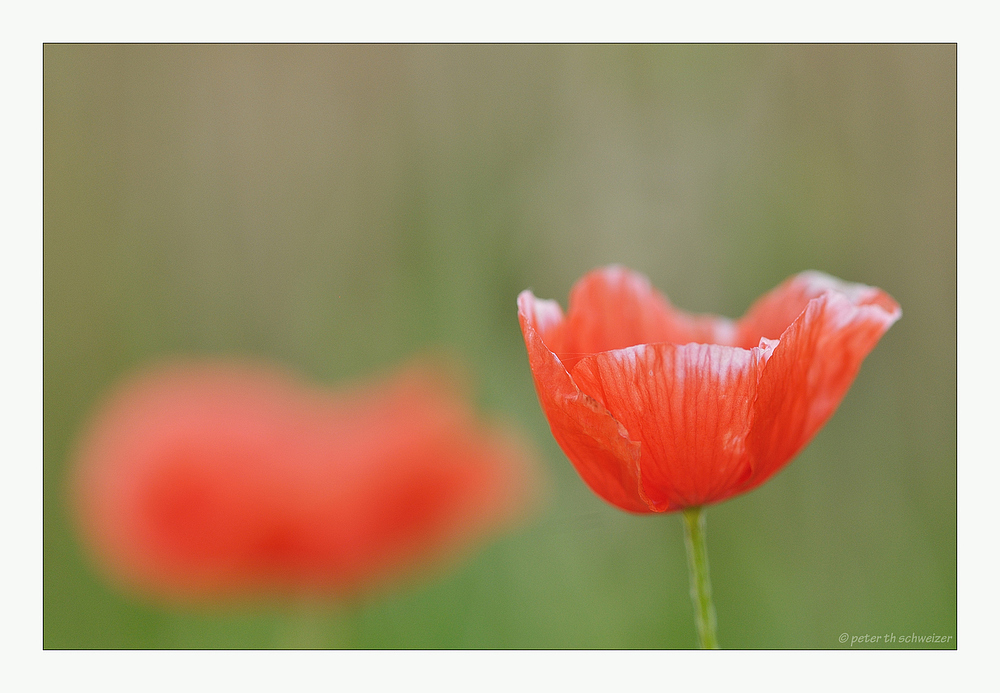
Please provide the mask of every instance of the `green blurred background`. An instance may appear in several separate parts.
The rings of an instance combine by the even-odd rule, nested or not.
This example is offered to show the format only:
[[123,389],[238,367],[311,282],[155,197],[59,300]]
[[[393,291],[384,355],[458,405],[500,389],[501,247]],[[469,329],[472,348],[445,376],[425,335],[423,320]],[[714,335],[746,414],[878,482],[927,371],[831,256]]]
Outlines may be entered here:
[[[45,45],[44,62],[44,647],[49,648],[255,648],[297,643],[374,648],[658,648],[696,645],[679,516],[633,516],[606,505],[586,488],[553,441],[536,399],[516,317],[515,298],[524,287],[564,305],[572,282],[595,266],[616,262],[641,270],[682,309],[739,316],[758,295],[807,267],[884,288],[900,302],[904,315],[872,353],[838,412],[793,463],[763,487],[708,511],[709,551],[721,642],[725,647],[840,648],[839,634],[956,634],[956,46],[225,46]],[[278,361],[326,384],[383,372],[414,353],[442,347],[466,359],[483,412],[520,424],[539,449],[549,480],[547,502],[526,525],[473,552],[449,571],[336,613],[307,616],[279,606],[210,611],[165,609],[117,592],[98,578],[78,544],[64,503],[66,475],[74,440],[102,393],[137,367],[173,354],[252,355]]]

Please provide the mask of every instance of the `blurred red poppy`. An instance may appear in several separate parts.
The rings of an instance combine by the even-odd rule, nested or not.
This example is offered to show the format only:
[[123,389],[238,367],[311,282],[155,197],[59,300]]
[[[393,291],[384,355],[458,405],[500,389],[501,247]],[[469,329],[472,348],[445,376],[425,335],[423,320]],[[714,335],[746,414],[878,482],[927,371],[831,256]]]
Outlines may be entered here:
[[591,489],[609,503],[635,513],[672,511],[719,501],[759,486],[797,454],[834,412],[858,372],[862,361],[901,313],[898,303],[880,289],[841,281],[816,271],[794,276],[756,302],[744,317],[735,322],[717,316],[695,316],[677,310],[639,274],[616,265],[588,273],[573,287],[567,316],[555,301],[537,299],[529,290],[518,296],[519,318],[539,399],[556,440]]
[[416,367],[382,383],[339,394],[304,385],[289,374],[260,364],[209,362],[167,365],[131,381],[118,390],[93,421],[82,444],[73,479],[74,502],[83,533],[110,574],[134,588],[169,598],[193,600],[274,594],[316,597],[348,597],[445,557],[518,516],[533,488],[526,450],[507,433],[477,424],[463,398],[433,369]]

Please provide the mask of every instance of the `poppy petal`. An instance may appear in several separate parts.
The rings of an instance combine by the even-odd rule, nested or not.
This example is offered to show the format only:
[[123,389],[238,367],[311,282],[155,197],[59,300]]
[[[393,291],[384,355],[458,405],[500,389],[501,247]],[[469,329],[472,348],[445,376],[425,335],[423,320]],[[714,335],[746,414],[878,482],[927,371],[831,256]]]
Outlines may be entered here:
[[806,308],[810,301],[830,291],[844,295],[855,305],[879,304],[888,311],[898,310],[898,306],[888,294],[874,287],[856,283],[845,282],[822,272],[814,271],[805,271],[791,277],[756,301],[736,324],[736,345],[747,349],[756,346],[761,338],[778,339],[782,334]]
[[641,442],[640,478],[642,494],[654,511],[672,510],[713,501],[734,486],[740,486],[751,473],[745,446],[759,370],[770,354],[771,345],[749,350],[717,345],[699,344],[676,345],[659,343],[601,353],[581,360],[573,371],[573,379],[580,389],[604,405],[627,429],[631,438]]
[[545,340],[569,370],[585,355],[648,343],[665,342],[684,344],[691,342],[712,343],[730,343],[734,327],[728,319],[712,316],[695,316],[674,308],[666,298],[652,286],[646,276],[617,265],[613,265],[590,272],[578,281],[571,291],[567,318],[553,334],[554,340]]
[[[538,397],[555,439],[589,487],[598,495],[610,503],[631,512],[644,513],[651,510],[639,495],[638,470],[639,444],[630,438],[626,429],[598,402],[580,391],[557,355],[550,350],[536,328],[538,314],[553,315],[548,307],[549,301],[538,301],[530,291],[524,291],[518,297],[519,317]],[[560,326],[557,322],[547,325],[550,332]]]
[[[763,483],[804,447],[837,408],[857,374],[864,359],[887,330],[902,315],[898,304],[887,294],[873,287],[838,282],[818,298],[811,300],[805,309],[784,332],[761,374],[753,415],[753,426],[747,440],[754,464],[753,475],[741,492]],[[808,290],[828,284],[820,273],[806,273],[793,279],[792,286],[800,282]]]
[[[720,501],[760,484],[792,458],[832,414],[852,382],[865,356],[900,315],[899,305],[881,289],[845,282],[814,270],[794,276],[756,302],[738,323],[716,316],[696,316],[675,310],[644,276],[616,265],[591,272],[574,286],[565,318],[555,301],[539,301],[528,291],[519,296],[519,313],[538,395],[557,441],[594,491],[614,504],[641,512],[621,498],[642,500],[654,513]],[[569,401],[588,404],[577,412],[567,410]],[[612,450],[610,457],[598,457],[592,450]],[[638,488],[632,493],[633,475]]]
[[380,383],[341,393],[313,387],[263,363],[193,362],[161,367],[125,384],[101,409],[81,443],[72,484],[74,506],[84,537],[109,575],[131,587],[172,600],[189,601],[269,595],[349,596],[377,588],[444,559],[516,517],[529,499],[533,485],[527,450],[509,433],[479,423],[459,392],[435,370],[417,367]]

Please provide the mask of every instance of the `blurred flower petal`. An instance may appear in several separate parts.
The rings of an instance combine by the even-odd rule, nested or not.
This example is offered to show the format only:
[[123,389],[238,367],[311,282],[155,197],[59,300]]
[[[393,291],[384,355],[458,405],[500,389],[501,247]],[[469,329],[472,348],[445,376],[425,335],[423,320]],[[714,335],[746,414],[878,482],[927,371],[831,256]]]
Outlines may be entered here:
[[76,507],[85,536],[110,571],[134,588],[181,599],[287,594],[340,597],[364,591],[438,561],[517,518],[532,494],[532,472],[524,446],[510,433],[478,424],[466,402],[441,374],[429,368],[413,368],[389,380],[339,394],[308,386],[288,374],[263,364],[208,362],[163,366],[123,385],[93,420],[80,451],[74,481]]

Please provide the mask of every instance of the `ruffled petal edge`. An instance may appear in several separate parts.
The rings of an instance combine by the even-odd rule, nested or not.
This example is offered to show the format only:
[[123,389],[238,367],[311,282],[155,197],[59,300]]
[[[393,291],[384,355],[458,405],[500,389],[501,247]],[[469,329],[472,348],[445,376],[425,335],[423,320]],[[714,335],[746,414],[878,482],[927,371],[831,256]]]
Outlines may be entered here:
[[559,358],[546,344],[536,321],[540,317],[547,331],[559,326],[560,312],[554,301],[539,301],[529,289],[518,296],[518,313],[539,401],[549,423],[553,436],[585,482],[597,495],[615,506],[634,513],[648,513],[653,511],[639,494],[639,470],[640,444],[630,439],[628,432],[601,404],[580,390]]
[[792,459],[806,445],[833,414],[853,382],[864,360],[885,333],[901,316],[901,309],[894,299],[882,290],[861,284],[850,284],[817,272],[807,272],[792,278],[804,288],[822,294],[809,300],[805,308],[783,332],[773,353],[761,373],[748,442],[753,462],[753,473],[745,486],[736,492],[741,493],[760,485]]

